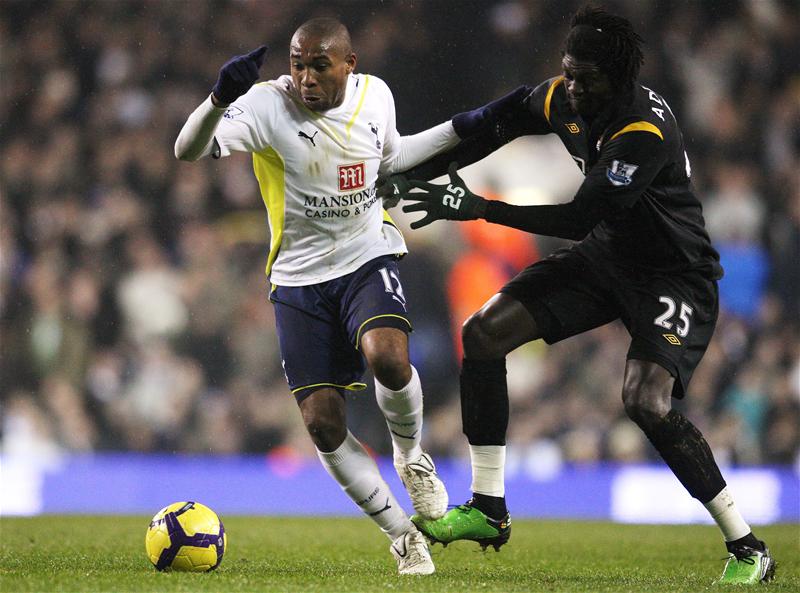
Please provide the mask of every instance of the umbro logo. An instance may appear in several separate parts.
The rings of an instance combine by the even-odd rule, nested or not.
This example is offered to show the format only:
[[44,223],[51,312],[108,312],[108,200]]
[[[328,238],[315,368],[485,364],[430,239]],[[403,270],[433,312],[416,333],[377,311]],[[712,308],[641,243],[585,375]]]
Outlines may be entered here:
[[307,135],[304,131],[300,130],[298,133],[298,137],[304,138],[310,141],[313,147],[317,146],[316,145],[314,139],[317,134],[318,134],[318,130],[314,132],[313,136],[311,136]]
[[673,334],[669,333],[666,333],[661,335],[672,345],[680,346],[681,342],[679,338]]
[[580,132],[580,127],[575,123],[571,122],[565,124],[570,133],[575,134],[581,133]]

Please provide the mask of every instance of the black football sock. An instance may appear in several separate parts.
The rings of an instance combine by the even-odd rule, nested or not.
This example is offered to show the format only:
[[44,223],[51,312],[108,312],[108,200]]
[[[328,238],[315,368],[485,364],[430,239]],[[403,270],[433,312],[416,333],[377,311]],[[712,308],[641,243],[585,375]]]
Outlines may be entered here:
[[764,543],[756,538],[752,532],[750,532],[745,536],[734,541],[726,542],[726,546],[729,551],[744,546],[758,550],[764,551],[765,547]]
[[708,444],[700,432],[690,421],[677,411],[671,410],[666,416],[646,426],[640,425],[650,441],[691,496],[705,504],[713,499],[726,485]]
[[504,497],[498,497],[486,495],[478,493],[473,493],[471,505],[479,510],[492,519],[502,520],[508,513]]
[[505,359],[479,360],[465,358],[462,362],[460,381],[462,428],[471,445],[505,445],[505,438],[508,425],[509,408],[506,375]]

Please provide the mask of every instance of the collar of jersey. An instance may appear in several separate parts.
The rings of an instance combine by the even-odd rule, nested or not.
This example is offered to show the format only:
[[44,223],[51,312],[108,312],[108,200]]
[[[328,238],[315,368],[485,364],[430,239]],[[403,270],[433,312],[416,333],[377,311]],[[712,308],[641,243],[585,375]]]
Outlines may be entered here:
[[[340,106],[321,112],[317,112],[310,109],[301,101],[294,87],[289,95],[294,102],[308,115],[312,118],[318,127],[338,144],[343,147],[350,139],[350,130],[362,106],[369,81],[369,75],[363,76],[363,85],[358,98],[356,100],[356,81],[358,74],[349,74],[345,94],[345,98]],[[343,134],[338,133],[328,121],[330,117],[345,113],[351,108],[351,104],[357,100],[357,105],[352,109],[353,113],[347,124]]]

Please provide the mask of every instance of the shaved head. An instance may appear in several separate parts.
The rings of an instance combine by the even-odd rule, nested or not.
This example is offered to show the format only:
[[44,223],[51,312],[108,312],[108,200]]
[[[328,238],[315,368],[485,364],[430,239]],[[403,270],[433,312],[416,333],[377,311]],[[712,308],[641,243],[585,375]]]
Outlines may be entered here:
[[299,27],[292,38],[292,46],[298,44],[301,39],[313,39],[318,40],[320,47],[325,51],[330,53],[334,52],[340,55],[345,56],[352,53],[352,46],[349,32],[345,25],[335,18],[329,17],[319,17],[308,20]]

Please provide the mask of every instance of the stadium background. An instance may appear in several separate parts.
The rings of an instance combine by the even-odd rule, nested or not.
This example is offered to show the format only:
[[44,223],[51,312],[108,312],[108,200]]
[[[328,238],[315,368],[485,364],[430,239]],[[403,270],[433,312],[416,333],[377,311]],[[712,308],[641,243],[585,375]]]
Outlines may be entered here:
[[[3,483],[0,512],[155,509],[183,495],[164,486],[157,502],[140,495],[141,481],[205,467],[236,481],[235,467],[291,478],[317,462],[283,378],[263,270],[269,237],[264,209],[246,155],[200,164],[178,163],[171,148],[188,113],[207,95],[219,68],[229,57],[265,43],[270,46],[262,80],[287,72],[288,41],[296,26],[310,16],[337,15],[350,27],[361,71],[381,76],[394,91],[400,132],[414,133],[526,83],[536,83],[559,72],[560,47],[575,0],[543,1],[174,1],[36,2],[0,1],[0,376]],[[800,175],[800,20],[795,2],[776,0],[697,2],[628,0],[604,2],[629,17],[646,41],[642,82],[667,97],[684,133],[707,224],[728,273],[721,283],[722,312],[715,337],[681,408],[701,427],[721,464],[755,472],[777,471],[790,519],[797,521],[797,473],[800,469]],[[619,397],[628,335],[614,324],[552,347],[535,344],[517,351],[509,361],[512,414],[509,432],[510,477],[543,483],[560,477],[640,469],[645,477],[657,455],[624,413]],[[411,337],[412,359],[421,374],[426,396],[426,446],[455,478],[454,497],[466,493],[458,394],[458,328],[463,319],[518,270],[560,243],[483,225],[438,223],[423,231],[405,233],[411,250],[400,269],[416,330]],[[518,203],[568,201],[580,178],[577,169],[553,137],[521,140],[464,173],[474,190]],[[391,452],[384,425],[370,392],[349,401],[350,427],[380,456]],[[306,479],[337,499],[335,485],[320,470]],[[554,514],[573,482],[552,490]],[[578,516],[592,504],[582,499],[561,512]],[[102,485],[92,499],[81,493],[94,478]],[[101,500],[130,500],[130,506],[102,506]]]

